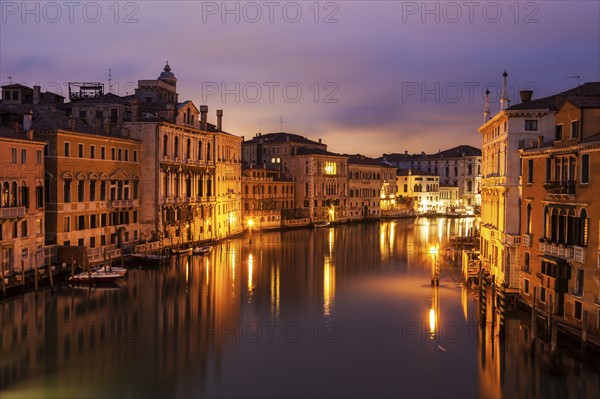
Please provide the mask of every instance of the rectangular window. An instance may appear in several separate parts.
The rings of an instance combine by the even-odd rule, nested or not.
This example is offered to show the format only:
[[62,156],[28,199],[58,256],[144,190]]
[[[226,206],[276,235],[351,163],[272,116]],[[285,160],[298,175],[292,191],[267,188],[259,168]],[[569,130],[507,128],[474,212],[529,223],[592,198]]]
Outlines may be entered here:
[[581,320],[582,318],[582,302],[578,301],[575,301],[574,306],[574,318],[578,320]]
[[102,146],[101,147],[100,159],[105,160],[106,158],[106,147]]
[[42,219],[37,219],[36,222],[37,229],[37,233],[38,235],[43,234],[43,223]]
[[36,189],[36,206],[37,208],[41,208],[44,207],[44,190],[43,186],[37,186]]
[[27,237],[28,235],[28,230],[27,221],[22,221],[21,224],[21,237]]
[[528,131],[537,131],[538,129],[538,121],[536,120],[525,120],[525,130]]
[[571,137],[572,139],[580,137],[579,136],[579,127],[578,120],[576,120],[571,122]]
[[529,184],[533,183],[533,172],[534,174],[533,165],[533,159],[529,159],[528,162],[528,168],[527,183]]
[[91,180],[89,184],[89,192],[90,190],[89,199],[91,201],[96,201],[96,182],[95,180]]
[[42,162],[42,150],[37,150],[36,153],[36,164],[40,165]]
[[70,232],[71,230],[71,220],[70,216],[65,216],[64,219],[63,231],[66,232]]
[[524,257],[524,265],[523,270],[525,271],[529,271],[530,265],[530,254],[529,252],[525,252]]
[[65,157],[69,157],[70,155],[70,144],[69,142],[65,142],[64,145],[64,155]]
[[107,184],[104,180],[100,182],[100,199],[101,201],[105,201],[106,199],[106,188]]
[[77,183],[78,201],[79,202],[83,202],[85,201],[84,197],[85,191],[84,189],[85,181],[81,180],[78,180]]
[[524,283],[523,290],[524,294],[529,294],[530,286],[530,281],[528,279],[524,279]]
[[72,202],[71,201],[71,180],[64,180],[63,187],[63,202],[68,203]]
[[124,151],[124,161],[127,162],[129,161],[129,151],[130,150],[126,149]]
[[101,246],[105,246],[106,244],[106,237],[105,235],[101,235]]
[[84,230],[85,228],[85,215],[81,215],[77,216],[77,230]]
[[93,214],[91,215],[90,216],[90,228],[96,228],[97,226],[97,215]]
[[544,287],[540,287],[540,302],[545,303],[546,303],[546,288]]
[[563,125],[561,124],[555,126],[555,141],[561,141],[563,136]]
[[104,120],[103,119],[103,111],[101,110],[97,110],[95,114],[96,115],[96,119],[100,121]]
[[95,145],[90,145],[90,157],[91,159],[95,159],[96,155],[95,154]]
[[91,248],[95,248],[95,237],[90,237],[90,242],[89,247]]
[[137,223],[138,219],[138,213],[137,211],[133,211],[133,223]]
[[17,164],[18,161],[17,150],[16,148],[11,148],[11,161],[13,164]]
[[110,111],[110,119],[111,123],[117,123],[118,121],[118,109],[115,108],[111,108]]
[[102,214],[101,215],[101,227],[106,227],[107,225],[107,215],[108,214],[104,213]]
[[137,150],[133,150],[133,162],[137,162],[138,161],[137,156],[138,158],[138,154]]
[[78,144],[78,156],[79,158],[83,158],[84,156],[84,145],[82,144]]
[[122,157],[122,149],[120,148],[118,148],[117,153],[118,154],[117,159],[119,161],[123,160]]
[[589,184],[590,170],[589,154],[582,154],[581,159],[581,184]]
[[546,158],[546,164],[545,177],[545,181],[548,182],[552,180],[551,178],[552,164],[552,159],[550,158]]
[[111,150],[111,160],[116,160],[116,148],[112,147]]
[[84,240],[85,239],[82,238],[78,239],[78,245],[79,247],[83,247],[84,245]]
[[26,149],[21,149],[21,162],[22,164],[26,164],[27,162],[27,153]]
[[80,110],[79,112],[79,116],[80,118],[84,118],[85,119],[87,115],[86,116],[86,111],[84,110]]

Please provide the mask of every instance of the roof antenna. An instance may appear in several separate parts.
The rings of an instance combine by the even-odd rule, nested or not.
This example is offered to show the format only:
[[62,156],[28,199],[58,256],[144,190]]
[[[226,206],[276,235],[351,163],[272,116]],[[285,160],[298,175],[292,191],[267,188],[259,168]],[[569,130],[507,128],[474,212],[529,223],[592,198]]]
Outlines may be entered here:
[[9,85],[12,84],[12,76],[7,76],[7,77],[9,80]]
[[578,93],[578,95],[581,95],[580,88],[580,75],[573,75],[575,76],[570,76],[566,78],[569,79],[576,79],[577,83]]
[[111,70],[109,67],[108,71],[108,75],[109,89],[109,93],[112,94],[112,79]]
[[280,131],[283,132],[283,118],[284,117],[280,116]]

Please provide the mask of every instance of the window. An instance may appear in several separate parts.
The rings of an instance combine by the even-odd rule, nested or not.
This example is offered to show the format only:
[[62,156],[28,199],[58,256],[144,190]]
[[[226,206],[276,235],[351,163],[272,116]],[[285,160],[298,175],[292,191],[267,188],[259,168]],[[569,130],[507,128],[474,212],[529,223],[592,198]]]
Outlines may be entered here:
[[129,161],[129,151],[130,150],[126,149],[124,151],[124,161],[127,162]]
[[86,118],[87,114],[86,116],[86,111],[84,110],[80,110],[79,113],[79,117],[82,118]]
[[93,214],[91,215],[90,216],[90,228],[96,228],[97,226],[97,215]]
[[95,248],[95,237],[90,237],[90,242],[89,247],[91,248]]
[[78,239],[78,245],[79,247],[83,247],[84,245],[84,240],[85,239],[82,238]]
[[25,207],[25,208],[29,208],[29,188],[26,186],[22,186],[21,189],[21,205]]
[[90,145],[90,157],[91,159],[95,159],[95,145]]
[[105,160],[106,158],[106,147],[102,146],[101,145],[101,150],[100,159]]
[[37,235],[43,234],[43,224],[42,219],[36,219]]
[[78,156],[79,158],[83,158],[84,156],[84,145],[82,144],[78,144]]
[[11,148],[11,161],[13,164],[17,164],[18,159],[17,158],[17,149],[15,148]]
[[89,193],[90,191],[89,198],[90,196],[89,200],[92,201],[96,201],[96,182],[95,180],[91,180],[89,184]]
[[529,294],[530,288],[530,281],[528,279],[524,279],[523,290],[524,294]]
[[106,189],[107,185],[106,181],[101,181],[100,184],[100,201],[105,201],[106,199]]
[[163,137],[163,156],[168,156],[168,137],[169,136],[165,135]]
[[111,108],[110,111],[110,122],[113,123],[117,123],[118,121],[118,109],[115,108]]
[[22,221],[21,224],[21,237],[27,237],[28,235],[28,230],[27,221]]
[[111,160],[116,160],[116,148],[112,147],[111,150]]
[[529,184],[533,183],[533,174],[534,172],[533,167],[534,169],[533,163],[533,159],[530,159],[526,162],[528,162],[528,168],[527,183]]
[[582,302],[578,301],[575,301],[574,306],[574,315],[573,315],[575,319],[580,320],[582,319]]
[[71,180],[64,180],[63,187],[63,202],[68,203],[72,202],[71,201]]
[[26,164],[27,162],[27,154],[26,149],[21,149],[21,162],[22,164]]
[[534,131],[538,130],[538,121],[536,120],[525,120],[525,130],[528,131]]
[[101,235],[101,246],[105,246],[106,244],[106,237],[105,235]]
[[138,154],[137,150],[133,150],[133,162],[138,162]]
[[36,189],[36,206],[37,208],[41,208],[44,207],[44,190],[43,186],[37,186]]
[[555,141],[561,141],[563,136],[563,125],[561,124],[555,126]]
[[70,232],[71,230],[71,220],[70,216],[65,216],[64,218],[63,231],[66,232]]
[[[107,214],[103,213],[102,215],[101,213],[101,227],[106,227],[107,225]],[[104,245],[103,243],[102,245]]]
[[36,164],[40,165],[42,162],[42,150],[37,150],[36,153]]
[[70,144],[69,142],[65,142],[64,145],[64,156],[66,157],[70,156]]
[[571,137],[572,139],[580,137],[579,136],[579,127],[578,120],[576,120],[571,122]]
[[101,110],[97,110],[95,114],[96,115],[96,119],[102,121],[103,119],[103,111]]
[[523,270],[525,271],[529,271],[530,265],[530,254],[529,252],[525,252],[524,257],[524,265]]
[[118,161],[122,161],[123,160],[122,156],[122,152],[123,152],[121,148],[118,148],[117,152],[118,156],[117,154],[117,159]]
[[550,158],[546,158],[546,164],[545,177],[545,181],[547,182],[551,181],[552,162],[552,159]]
[[589,174],[590,170],[589,154],[582,154],[581,159],[581,178],[580,180],[581,184],[588,184],[589,182],[590,172]]
[[546,288],[544,287],[540,287],[540,299],[539,297],[540,302],[545,303],[546,303]]
[[76,221],[77,219],[77,230],[84,230],[85,228],[85,216],[83,215],[78,215]]
[[78,180],[77,183],[78,201],[79,202],[84,202],[84,186],[85,182],[81,180]]

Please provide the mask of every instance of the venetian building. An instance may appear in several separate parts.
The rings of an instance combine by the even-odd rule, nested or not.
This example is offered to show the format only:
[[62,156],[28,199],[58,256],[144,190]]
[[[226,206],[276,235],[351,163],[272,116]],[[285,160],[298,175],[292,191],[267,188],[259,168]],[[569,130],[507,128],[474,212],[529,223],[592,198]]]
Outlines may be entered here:
[[518,151],[525,142],[549,139],[553,136],[555,101],[539,100],[530,101],[531,92],[522,92],[522,103],[511,106],[508,94],[507,75],[505,71],[499,112],[491,116],[487,90],[483,124],[478,129],[482,139],[481,232],[481,259],[486,278],[495,289],[496,294],[502,298],[508,295],[513,298],[519,291],[519,257],[521,198],[521,164]]
[[593,172],[600,170],[600,82],[590,82],[557,95],[533,101],[553,109],[554,113],[552,135],[549,139],[530,140],[523,143],[520,153],[522,160],[522,192],[521,225],[522,236],[520,260],[521,297],[525,303],[535,307],[543,316],[554,315],[559,323],[578,331],[583,328],[588,330],[588,339],[600,342],[600,271],[600,176]]

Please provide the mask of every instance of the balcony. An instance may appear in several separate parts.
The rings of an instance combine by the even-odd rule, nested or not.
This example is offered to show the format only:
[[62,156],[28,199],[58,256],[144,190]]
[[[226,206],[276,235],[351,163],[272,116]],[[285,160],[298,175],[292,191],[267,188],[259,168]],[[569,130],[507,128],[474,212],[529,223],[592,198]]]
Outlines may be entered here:
[[583,289],[581,288],[573,287],[575,288],[570,288],[569,291],[570,294],[577,297],[583,297]]
[[573,259],[577,262],[579,262],[584,263],[585,259],[585,248],[583,248],[578,246],[574,246],[572,247],[573,253]]
[[543,274],[539,274],[540,282],[542,286],[554,291],[557,293],[566,293],[568,289],[568,279],[558,279],[548,275]]
[[519,245],[520,241],[520,236],[511,235],[509,234],[505,234],[504,237],[504,241],[506,245],[512,246]]
[[543,184],[548,194],[555,195],[575,195],[575,191],[576,181],[574,180],[562,180],[558,181],[548,181]]
[[523,234],[523,245],[526,247],[531,247],[532,243],[532,235],[530,234]]
[[108,201],[109,206],[112,207],[129,207],[133,206],[133,200],[110,200],[112,201]]
[[5,219],[20,218],[25,216],[25,207],[11,207],[7,208],[1,208],[0,215],[0,219]]

